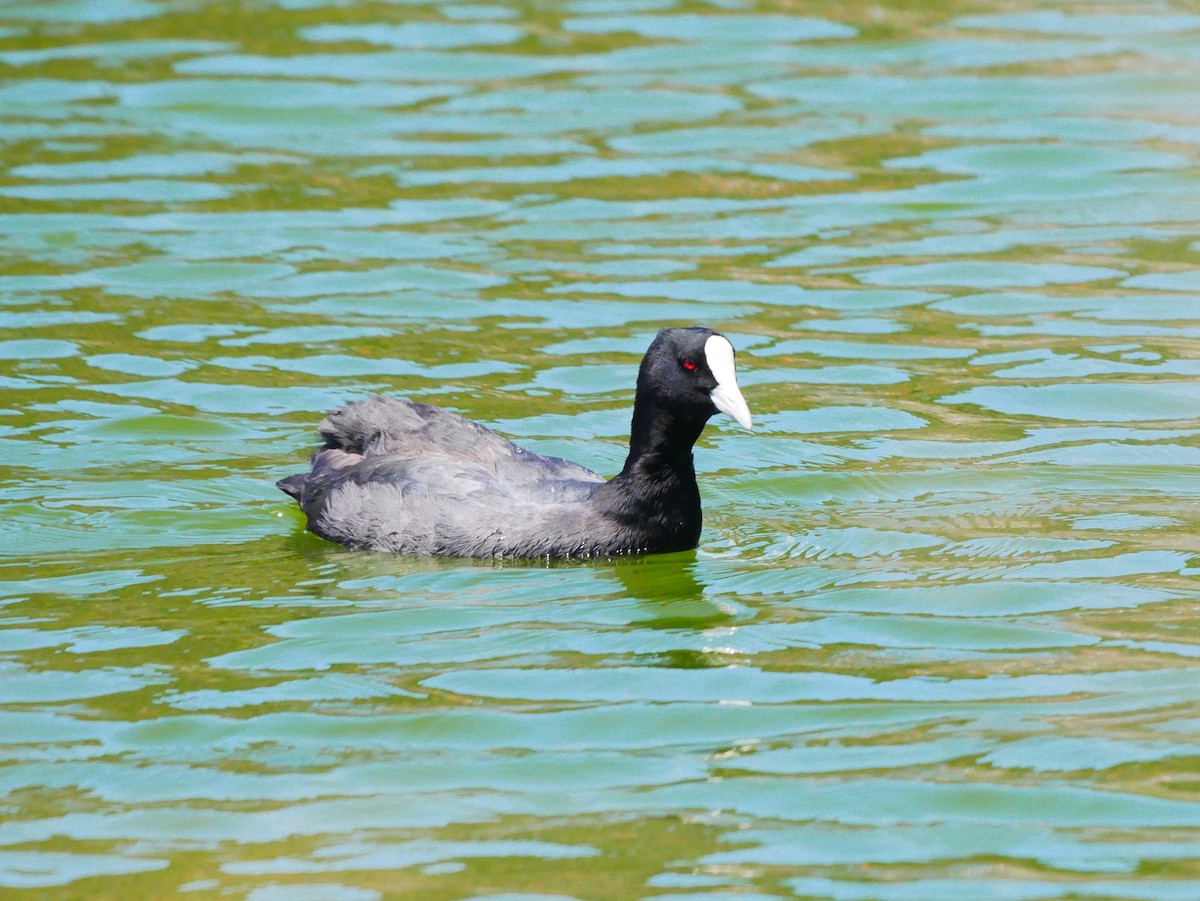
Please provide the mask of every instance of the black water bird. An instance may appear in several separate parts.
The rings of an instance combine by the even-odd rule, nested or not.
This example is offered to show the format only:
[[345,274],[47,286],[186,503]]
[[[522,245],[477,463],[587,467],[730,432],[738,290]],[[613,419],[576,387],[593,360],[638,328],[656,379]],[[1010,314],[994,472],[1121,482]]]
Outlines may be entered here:
[[331,411],[317,429],[325,445],[312,454],[310,471],[281,479],[276,485],[297,500],[314,534],[349,547],[416,555],[488,558],[571,558],[685,550],[697,546],[703,518],[691,449],[709,418],[722,411],[749,429],[752,417],[736,382],[733,346],[725,336],[706,328],[672,328],[659,331],[640,364],[633,412],[629,453],[622,472],[609,480],[575,463],[527,451],[483,426],[439,407],[378,396]]

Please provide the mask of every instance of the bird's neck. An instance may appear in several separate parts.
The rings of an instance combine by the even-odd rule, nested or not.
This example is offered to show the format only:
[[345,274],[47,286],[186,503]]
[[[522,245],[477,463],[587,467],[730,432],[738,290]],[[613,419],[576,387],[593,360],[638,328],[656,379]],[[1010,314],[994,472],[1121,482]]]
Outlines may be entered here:
[[700,497],[693,464],[692,447],[703,428],[704,422],[689,421],[650,401],[639,398],[634,409],[629,454],[622,472],[600,487],[592,501],[604,514],[620,526],[631,551],[672,551],[694,548],[698,542],[702,524]]
[[704,427],[705,421],[682,417],[670,408],[645,397],[638,397],[635,402],[632,420],[629,450],[622,475],[636,475],[666,478],[677,477],[695,484],[692,450]]

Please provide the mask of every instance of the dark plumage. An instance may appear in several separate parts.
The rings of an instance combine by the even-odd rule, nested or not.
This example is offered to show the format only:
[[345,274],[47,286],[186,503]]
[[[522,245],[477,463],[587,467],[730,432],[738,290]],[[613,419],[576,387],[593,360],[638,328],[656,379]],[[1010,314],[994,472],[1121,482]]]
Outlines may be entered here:
[[435,406],[379,396],[332,411],[318,428],[325,445],[311,456],[311,471],[282,479],[277,485],[298,501],[314,534],[351,547],[432,556],[538,558],[677,551],[697,546],[703,518],[691,450],[709,417],[723,410],[749,428],[750,414],[735,382],[732,345],[718,333],[698,327],[660,330],[643,359],[638,376],[628,457],[622,471],[610,481],[575,463],[530,452],[471,420]]

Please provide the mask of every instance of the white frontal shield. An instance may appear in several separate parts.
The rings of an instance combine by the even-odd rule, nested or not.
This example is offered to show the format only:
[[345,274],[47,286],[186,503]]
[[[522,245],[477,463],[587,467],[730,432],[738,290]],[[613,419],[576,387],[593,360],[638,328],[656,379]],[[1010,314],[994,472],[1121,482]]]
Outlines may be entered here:
[[752,428],[752,418],[747,404],[737,385],[734,358],[734,349],[728,339],[720,335],[713,335],[705,342],[705,354],[708,367],[717,382],[717,386],[710,394],[710,398],[718,410],[730,416],[746,429]]

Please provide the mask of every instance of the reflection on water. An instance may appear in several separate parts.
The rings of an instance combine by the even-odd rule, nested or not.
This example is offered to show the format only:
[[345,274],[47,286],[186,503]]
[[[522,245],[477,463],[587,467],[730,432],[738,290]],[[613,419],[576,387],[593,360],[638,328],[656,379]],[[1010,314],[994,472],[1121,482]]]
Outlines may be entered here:
[[[1197,898],[1196,606],[1200,337],[1199,14],[1167,7],[862,6],[588,0],[557,4],[288,1],[259,4],[41,0],[0,5],[0,590],[0,886],[16,897],[238,897],[254,901],[513,898],[1125,899]],[[491,423],[533,447],[609,473],[620,467],[637,359],[659,326],[709,324],[734,337],[758,430],[715,425],[697,450],[708,524],[698,552],[606,564],[541,567],[398,559],[347,552],[307,535],[273,481],[297,466],[320,410],[379,390],[421,397]]]

